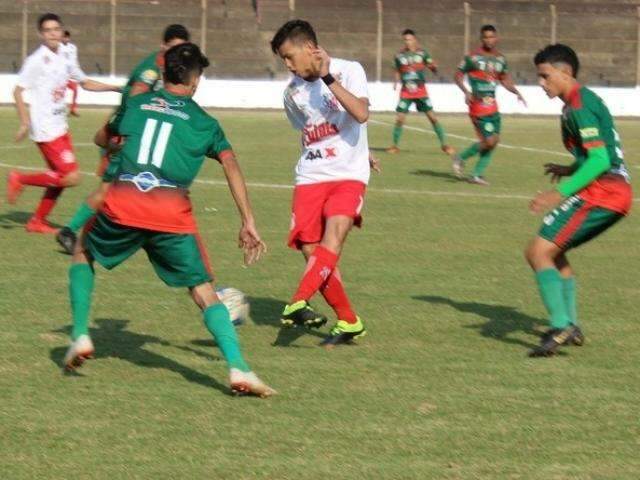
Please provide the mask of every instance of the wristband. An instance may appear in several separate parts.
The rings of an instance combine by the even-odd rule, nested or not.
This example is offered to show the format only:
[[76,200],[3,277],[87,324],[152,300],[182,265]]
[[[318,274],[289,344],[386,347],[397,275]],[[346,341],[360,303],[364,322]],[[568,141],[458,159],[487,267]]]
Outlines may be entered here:
[[322,77],[321,78],[325,85],[329,86],[333,83],[335,82],[335,78],[329,73],[328,74]]

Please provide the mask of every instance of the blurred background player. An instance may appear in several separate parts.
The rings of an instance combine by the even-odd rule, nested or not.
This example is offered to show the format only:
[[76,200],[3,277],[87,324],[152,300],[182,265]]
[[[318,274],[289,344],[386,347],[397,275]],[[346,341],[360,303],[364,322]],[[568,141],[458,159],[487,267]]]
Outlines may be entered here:
[[113,269],[140,249],[144,249],[158,276],[169,286],[188,288],[194,301],[202,310],[205,324],[215,340],[229,366],[231,391],[266,396],[275,393],[253,373],[242,356],[238,340],[227,309],[216,295],[207,253],[197,230],[188,189],[198,173],[206,157],[214,158],[221,164],[241,217],[239,245],[247,251],[265,249],[257,231],[243,176],[235,156],[219,124],[192,100],[203,70],[210,64],[195,44],[186,43],[169,49],[165,56],[164,89],[139,95],[129,99],[125,113],[117,125],[112,124],[115,132],[126,138],[121,150],[109,166],[105,175],[112,179],[103,208],[76,246],[70,272],[70,297],[73,319],[72,343],[64,359],[66,369],[74,369],[93,353],[94,348],[88,330],[89,314],[95,273],[92,265],[96,261],[108,269]]
[[[473,144],[459,154],[453,157],[453,168],[455,175],[462,179],[465,162],[471,157],[479,153],[479,159],[468,182],[485,186],[489,185],[483,175],[490,162],[493,151],[498,144],[501,127],[501,119],[496,99],[496,89],[499,82],[509,91],[515,94],[520,102],[526,106],[526,102],[516,87],[509,73],[506,58],[496,48],[498,40],[497,31],[493,25],[484,25],[480,32],[481,46],[464,57],[454,77],[455,82],[465,95],[465,101],[469,107],[469,115],[480,141]],[[464,82],[465,74],[471,87],[470,92]]]
[[[79,67],[77,46],[71,42],[71,35],[69,30],[65,30],[63,34],[62,41],[60,46],[63,53],[67,58],[70,63],[77,65]],[[68,80],[67,86],[72,92],[72,101],[69,113],[73,116],[80,116],[77,112],[77,106],[78,86],[77,82],[73,80]]]
[[[29,131],[31,139],[35,141],[50,169],[39,173],[26,174],[13,170],[8,174],[7,197],[9,203],[14,204],[26,185],[37,186],[45,189],[45,193],[35,213],[26,225],[26,231],[37,233],[54,233],[58,230],[51,226],[46,219],[64,188],[77,185],[81,181],[68,127],[66,113],[65,96],[68,80],[73,79],[78,81],[83,88],[93,91],[121,91],[120,87],[88,79],[77,63],[71,62],[60,47],[63,33],[61,18],[51,12],[41,16],[38,21],[38,32],[43,43],[25,61],[19,73],[17,85],[14,90],[14,97],[20,121],[20,126],[16,135],[16,141],[21,141]],[[27,89],[29,93],[30,101],[28,109],[22,94]]]
[[318,43],[312,26],[304,20],[292,20],[283,25],[271,40],[272,51],[280,56],[288,69],[294,76],[284,92],[285,111],[292,126],[301,132],[303,148],[296,168],[296,179],[292,205],[292,217],[288,246],[301,250],[308,263],[295,293],[281,315],[282,327],[298,326],[319,327],[326,323],[326,318],[316,313],[309,305],[309,301],[317,291],[321,292],[328,304],[335,310],[338,321],[322,344],[329,346],[348,342],[365,334],[364,324],[353,310],[347,297],[337,265],[346,238],[353,225],[360,226],[364,196],[370,173],[370,160],[366,125],[369,115],[369,106],[367,80],[363,67],[356,62],[329,57]]
[[401,151],[398,147],[406,117],[411,104],[415,104],[417,112],[424,112],[431,124],[441,146],[442,151],[449,155],[453,155],[456,151],[446,143],[446,137],[444,129],[433,112],[433,107],[426,88],[426,69],[430,70],[435,74],[437,70],[436,63],[425,49],[421,47],[413,30],[407,29],[402,32],[404,48],[396,54],[394,62],[395,76],[393,87],[395,92],[398,83],[401,83],[400,99],[396,109],[397,114],[396,121],[393,131],[393,145],[387,149],[388,153],[395,154]]
[[561,133],[566,148],[575,157],[572,165],[545,164],[545,174],[551,174],[553,182],[568,176],[555,189],[537,194],[530,204],[531,211],[538,213],[548,210],[539,233],[530,243],[525,253],[528,262],[534,271],[541,297],[550,317],[551,328],[543,337],[540,346],[530,352],[531,357],[553,355],[562,344],[583,344],[584,338],[577,321],[575,275],[566,256],[566,252],[598,236],[628,214],[633,201],[629,175],[625,165],[619,136],[608,108],[594,92],[578,83],[579,61],[575,52],[568,45],[554,44],[540,51],[534,58],[540,84],[550,98],[559,97],[564,104],[561,119]]
[[[164,54],[169,48],[190,41],[190,33],[183,25],[173,24],[166,27],[163,34],[160,50],[152,53],[143,59],[132,71],[122,93],[122,97],[120,105],[112,115],[111,119],[97,132],[94,139],[96,143],[102,150],[101,162],[97,174],[101,177],[108,165],[111,152],[119,148],[120,138],[111,131],[109,127],[110,122],[117,123],[124,114],[128,99],[142,93],[158,90],[162,85],[162,73],[164,62]],[[80,205],[70,220],[56,235],[56,240],[64,249],[67,253],[72,254],[77,233],[96,212],[102,203],[108,184],[100,186],[86,198],[84,202]]]

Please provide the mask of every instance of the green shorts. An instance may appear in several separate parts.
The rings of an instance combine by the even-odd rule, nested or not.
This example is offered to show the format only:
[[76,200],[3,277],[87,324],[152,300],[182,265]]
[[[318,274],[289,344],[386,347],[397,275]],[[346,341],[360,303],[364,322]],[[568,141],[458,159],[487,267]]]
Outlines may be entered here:
[[212,281],[213,277],[206,252],[202,246],[197,234],[164,233],[116,224],[103,214],[99,214],[84,236],[85,247],[98,263],[108,269],[113,269],[140,249],[144,249],[157,275],[168,285],[172,287],[192,287]]
[[421,97],[423,98],[409,99],[403,99],[401,98],[396,108],[396,112],[401,113],[407,113],[412,103],[415,103],[417,112],[428,112],[433,110],[433,106],[429,97]]
[[480,136],[483,138],[487,138],[495,135],[499,135],[501,130],[501,116],[499,113],[495,113],[495,114],[479,117],[472,116],[471,119],[478,134]]
[[552,242],[565,251],[578,246],[596,237],[625,216],[614,211],[586,202],[578,196],[574,195],[568,198],[555,209],[547,214],[543,220],[543,224],[539,232],[540,237]]

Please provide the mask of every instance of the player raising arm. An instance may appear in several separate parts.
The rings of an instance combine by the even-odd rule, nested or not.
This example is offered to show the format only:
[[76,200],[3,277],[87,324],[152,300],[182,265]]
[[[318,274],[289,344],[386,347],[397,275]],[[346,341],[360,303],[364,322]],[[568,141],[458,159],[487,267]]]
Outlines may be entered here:
[[632,204],[632,192],[629,175],[626,169],[619,136],[607,106],[594,92],[578,83],[579,60],[575,52],[568,46],[555,43],[538,52],[534,59],[540,84],[550,98],[560,97],[564,104],[561,120],[562,138],[567,149],[575,157],[572,165],[545,164],[545,173],[550,174],[553,182],[567,176],[555,189],[537,194],[530,204],[531,212],[538,213],[548,210],[538,234],[530,243],[525,253],[526,259],[534,271],[541,297],[550,317],[551,328],[543,337],[540,346],[530,352],[531,357],[553,355],[562,344],[583,344],[584,338],[578,325],[576,303],[576,284],[574,273],[566,255],[567,251],[595,238],[628,214]]

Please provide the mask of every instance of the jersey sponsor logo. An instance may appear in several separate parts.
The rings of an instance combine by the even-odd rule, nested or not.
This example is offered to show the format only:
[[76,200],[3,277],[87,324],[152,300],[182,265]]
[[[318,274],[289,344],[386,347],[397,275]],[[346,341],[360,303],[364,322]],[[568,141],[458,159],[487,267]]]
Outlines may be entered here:
[[171,102],[159,97],[154,97],[150,100],[154,103],[148,104],[142,104],[140,107],[141,110],[149,111],[153,111],[164,114],[173,116],[178,117],[184,120],[188,120],[191,117],[187,113],[177,110],[170,108],[173,107],[183,107],[187,104],[184,101],[178,100]]
[[150,69],[145,71],[141,74],[141,80],[146,83],[151,83],[155,82],[158,78],[159,76],[157,72],[154,70]]
[[584,139],[593,137],[597,137],[599,135],[599,131],[597,127],[588,127],[579,130],[580,136]]
[[337,126],[328,122],[324,122],[324,123],[317,125],[306,126],[302,131],[303,135],[303,144],[307,146],[317,142],[325,138],[336,135],[340,132]]
[[145,193],[158,187],[177,188],[177,185],[171,182],[161,178],[157,178],[152,172],[144,171],[135,175],[131,174],[122,174],[117,178],[121,181],[133,183],[141,192]]
[[57,103],[61,101],[64,97],[66,92],[66,83],[64,86],[60,86],[53,90],[52,93],[53,101]]
[[339,111],[339,104],[337,100],[333,94],[323,94],[322,97],[323,105],[324,109],[331,111]]

